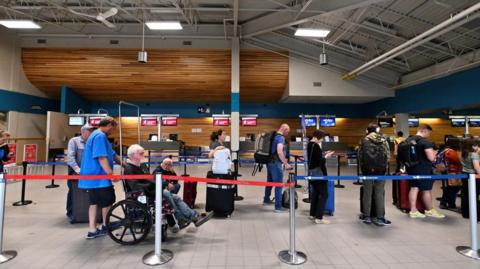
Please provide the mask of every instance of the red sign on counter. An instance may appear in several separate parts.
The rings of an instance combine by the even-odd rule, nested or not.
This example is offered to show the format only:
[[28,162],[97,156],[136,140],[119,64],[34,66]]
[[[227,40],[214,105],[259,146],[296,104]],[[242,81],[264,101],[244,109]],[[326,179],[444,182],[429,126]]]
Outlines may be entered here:
[[230,119],[228,118],[214,118],[213,121],[213,125],[216,126],[229,126],[230,122]]
[[89,124],[93,126],[98,126],[98,125],[100,122],[102,118],[103,117],[90,117],[89,120]]
[[37,144],[25,144],[24,147],[24,161],[31,162],[36,162],[37,160]]
[[11,156],[10,160],[4,163],[6,165],[11,164],[15,164],[16,162],[16,144],[8,144],[9,151],[11,155]]
[[155,117],[144,117],[142,118],[141,119],[141,125],[144,126],[157,126],[157,118]]
[[241,126],[257,126],[257,118],[242,118],[241,124],[243,125]]
[[177,126],[177,118],[175,117],[162,117],[162,126]]

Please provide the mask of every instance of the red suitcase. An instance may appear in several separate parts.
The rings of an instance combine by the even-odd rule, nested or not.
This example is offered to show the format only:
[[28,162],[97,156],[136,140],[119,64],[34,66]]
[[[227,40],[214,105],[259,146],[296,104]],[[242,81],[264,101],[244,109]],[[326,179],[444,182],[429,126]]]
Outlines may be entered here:
[[183,191],[183,200],[189,207],[193,209],[194,207],[197,194],[197,182],[184,182]]
[[[406,180],[400,180],[398,181],[394,181],[394,184],[398,184],[396,190],[397,188],[398,193],[397,194],[397,208],[407,213],[410,212],[410,205],[408,197],[409,196],[410,186],[410,181]],[[419,211],[423,213],[425,209],[425,207],[422,198],[422,193],[421,191],[418,193],[416,206]]]

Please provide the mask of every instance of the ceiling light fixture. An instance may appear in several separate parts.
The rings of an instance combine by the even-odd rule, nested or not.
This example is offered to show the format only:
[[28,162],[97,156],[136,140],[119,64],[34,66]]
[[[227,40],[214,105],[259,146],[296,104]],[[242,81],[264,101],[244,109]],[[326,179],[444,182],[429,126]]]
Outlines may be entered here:
[[298,28],[295,33],[295,36],[312,37],[316,37],[325,38],[330,32],[330,30],[325,29],[321,29],[303,28]]
[[320,53],[319,58],[319,64],[322,65],[327,65],[328,63],[327,55],[325,49],[325,43],[323,43],[323,46],[322,53]]
[[176,21],[151,21],[145,23],[150,30],[182,30],[183,28],[180,22]]
[[0,20],[0,25],[2,25],[8,28],[13,29],[40,29],[41,27],[40,25],[31,20]]

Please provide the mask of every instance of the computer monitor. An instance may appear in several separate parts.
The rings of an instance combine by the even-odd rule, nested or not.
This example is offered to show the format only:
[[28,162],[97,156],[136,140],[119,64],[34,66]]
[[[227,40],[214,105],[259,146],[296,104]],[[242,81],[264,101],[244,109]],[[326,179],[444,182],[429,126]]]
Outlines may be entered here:
[[85,117],[83,116],[70,116],[69,119],[69,126],[83,126],[85,123]]
[[382,118],[378,118],[378,125],[380,128],[384,128],[393,127],[394,124],[393,119],[392,117],[380,117]]
[[409,128],[415,128],[419,127],[419,119],[417,118],[412,118],[408,119],[408,124]]
[[178,134],[169,134],[169,139],[173,141],[178,141]]
[[451,121],[451,126],[454,127],[465,127],[465,118],[452,118]]
[[320,126],[323,127],[335,127],[336,125],[336,121],[335,117],[321,117],[320,120]]
[[149,134],[149,138],[148,141],[159,141],[159,138],[157,134]]
[[304,123],[305,127],[316,127],[317,125],[317,118],[315,117],[305,117],[304,119]]

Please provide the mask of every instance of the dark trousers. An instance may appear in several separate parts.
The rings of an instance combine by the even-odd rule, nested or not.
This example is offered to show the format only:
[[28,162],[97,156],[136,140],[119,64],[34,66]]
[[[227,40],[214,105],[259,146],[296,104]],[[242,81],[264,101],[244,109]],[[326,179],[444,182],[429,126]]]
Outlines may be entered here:
[[[328,181],[322,180],[311,180],[309,186],[310,184],[310,192],[311,190],[310,199],[310,216],[313,216],[318,219],[323,219],[323,216],[328,195]],[[317,168],[309,170],[309,176],[323,176],[321,168],[317,166]]]
[[328,181],[324,180],[319,180],[315,181],[311,181],[310,185],[312,193],[311,194],[310,212],[310,216],[313,216],[318,219],[323,219],[324,209],[325,211],[325,206],[328,196]]
[[[68,189],[66,203],[66,215],[68,218],[72,218],[73,216],[73,207],[72,188],[72,180],[68,179],[70,180],[67,180],[67,185]],[[68,175],[74,175],[76,174],[73,170],[69,168],[68,171]]]
[[449,208],[456,208],[456,204],[457,194],[460,190],[462,188],[459,186],[447,186],[449,185],[445,186],[443,190],[443,194],[441,200],[441,204]]
[[[469,196],[468,192],[469,188],[468,184],[468,180],[464,179],[462,179],[461,196],[461,208],[462,216],[465,218],[469,218],[469,209],[471,205],[469,203]],[[472,206],[477,207],[477,221],[480,221],[480,199],[478,198],[480,194],[480,184],[479,180],[476,180],[476,184],[477,204]]]
[[[363,215],[368,217],[372,216],[378,218],[384,218],[385,214],[385,181],[381,180],[363,180],[363,193],[362,202],[363,206],[362,211]],[[375,205],[374,207],[376,212],[372,212],[372,206],[373,202]]]

